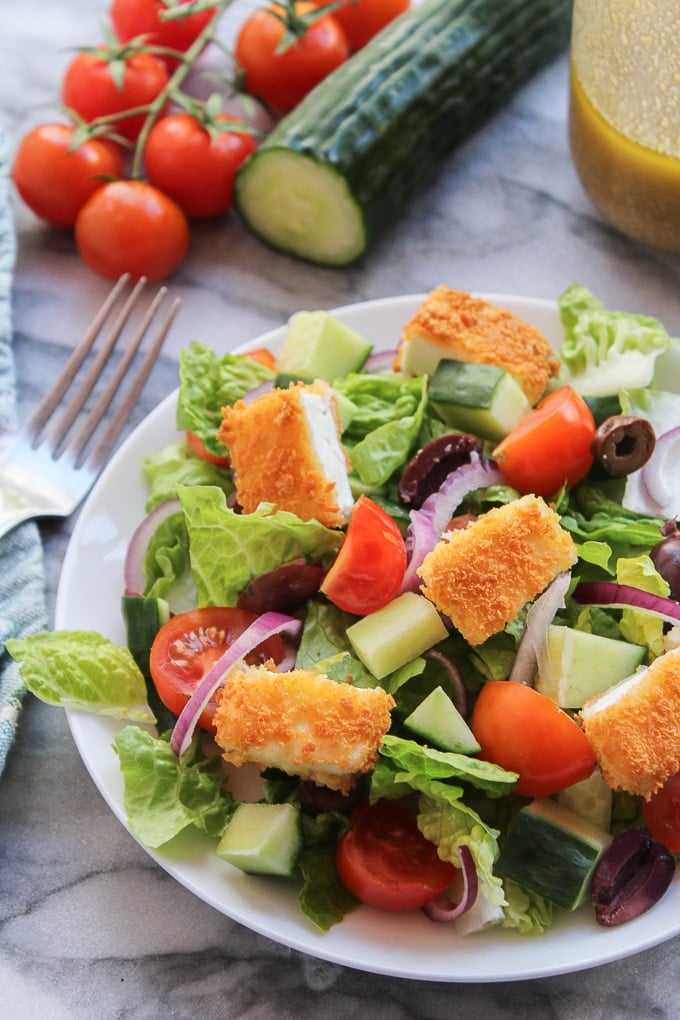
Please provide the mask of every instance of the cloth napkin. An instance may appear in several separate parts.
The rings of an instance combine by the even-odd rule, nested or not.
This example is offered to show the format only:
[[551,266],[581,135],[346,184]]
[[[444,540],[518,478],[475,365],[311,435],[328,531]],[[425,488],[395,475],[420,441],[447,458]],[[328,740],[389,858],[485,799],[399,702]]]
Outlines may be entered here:
[[[18,527],[0,540],[0,775],[3,771],[8,753],[15,737],[25,690],[17,666],[5,650],[5,641],[11,637],[21,637],[46,629],[48,622],[46,602],[43,552],[38,529],[34,523],[30,522]],[[15,256],[15,238],[9,199],[9,147],[7,138],[0,130],[0,430],[11,430],[17,427],[14,365],[11,346],[11,290]]]

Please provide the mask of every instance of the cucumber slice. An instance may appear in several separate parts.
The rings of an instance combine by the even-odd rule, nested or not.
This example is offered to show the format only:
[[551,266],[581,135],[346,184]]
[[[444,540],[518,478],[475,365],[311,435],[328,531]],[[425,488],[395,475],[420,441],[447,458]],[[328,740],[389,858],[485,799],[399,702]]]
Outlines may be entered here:
[[404,726],[429,745],[440,750],[473,755],[479,753],[481,747],[466,722],[442,687],[437,687],[428,695],[404,721]]
[[292,315],[288,321],[281,351],[277,359],[279,372],[298,373],[331,382],[336,378],[361,370],[373,346],[356,332],[324,310],[314,311],[301,311]]
[[275,804],[242,802],[237,807],[219,843],[216,851],[219,856],[242,871],[251,874],[290,876],[294,874],[303,845],[300,812],[298,808],[289,803]]
[[551,625],[548,630],[547,651],[539,666],[539,674],[536,681],[536,689],[563,708],[580,709],[586,701],[632,675],[643,662],[646,654],[646,647],[593,634],[563,626]]
[[448,633],[434,605],[427,599],[413,592],[405,592],[377,611],[359,620],[347,629],[347,637],[357,655],[378,681],[444,639]]
[[330,165],[293,151],[269,148],[264,156],[256,152],[248,161],[248,171],[237,177],[238,204],[242,216],[249,229],[273,246],[320,264],[342,266],[355,260],[366,248],[366,235],[361,207],[354,198],[345,178]]
[[592,875],[600,858],[613,839],[609,832],[589,823],[567,808],[548,798],[539,798],[519,811],[504,842],[496,866],[498,874],[509,878],[567,910],[574,910],[583,903],[589,892]]
[[603,778],[597,767],[589,777],[560,791],[557,796],[557,802],[564,807],[568,808],[580,817],[603,830],[609,831],[611,824],[613,797],[613,791]]
[[505,370],[497,366],[446,359],[439,362],[431,379],[428,394],[431,401],[443,420],[453,428],[462,430],[495,442],[502,440],[530,409],[529,402],[518,382]]

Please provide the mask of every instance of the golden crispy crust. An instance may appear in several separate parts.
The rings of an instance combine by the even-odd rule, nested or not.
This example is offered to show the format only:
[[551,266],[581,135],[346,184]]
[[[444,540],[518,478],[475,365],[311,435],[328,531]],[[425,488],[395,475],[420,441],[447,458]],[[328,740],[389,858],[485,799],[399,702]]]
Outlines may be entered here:
[[623,680],[623,692],[616,702],[600,707],[604,699],[611,700],[611,691],[597,696],[584,705],[579,715],[585,732],[592,745],[604,779],[610,786],[648,799],[672,775],[680,770],[680,648],[668,652],[654,661],[646,670],[639,680],[629,685]]
[[421,590],[453,624],[471,645],[480,644],[515,618],[522,607],[543,591],[558,574],[568,569],[576,562],[577,553],[570,535],[561,528],[558,515],[539,497],[528,495],[516,501],[489,511],[461,530],[455,530],[444,536],[425,558],[418,572],[424,583]]
[[337,501],[335,485],[322,471],[312,448],[307,421],[300,399],[300,391],[305,388],[321,395],[330,394],[330,388],[321,382],[306,387],[302,384],[293,385],[287,390],[275,389],[248,404],[242,401],[222,409],[223,421],[216,435],[227,447],[235,477],[237,501],[246,513],[252,513],[261,502],[273,503],[275,508],[290,511],[304,520],[315,518],[328,527],[342,526],[346,521]]
[[239,766],[253,761],[261,767],[273,767],[346,793],[360,774],[370,771],[374,765],[381,740],[390,727],[394,699],[381,688],[365,689],[334,681],[326,676],[303,670],[278,673],[267,665],[260,667],[237,666],[230,673],[218,696],[218,706],[215,714],[216,738],[226,761]]
[[550,378],[559,374],[559,361],[549,342],[535,327],[507,311],[463,291],[453,290],[441,284],[429,294],[403,329],[401,343],[394,367],[399,368],[405,344],[415,337],[422,338],[442,348],[442,357],[495,365],[505,369],[515,378],[532,405],[543,395]]

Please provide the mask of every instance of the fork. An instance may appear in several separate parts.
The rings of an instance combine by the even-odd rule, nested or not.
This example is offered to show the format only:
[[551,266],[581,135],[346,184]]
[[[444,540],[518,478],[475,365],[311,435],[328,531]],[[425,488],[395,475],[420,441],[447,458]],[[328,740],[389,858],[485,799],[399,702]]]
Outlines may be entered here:
[[[150,330],[168,293],[167,288],[161,287],[150,302],[111,378],[97,395],[96,387],[119,339],[139,302],[146,280],[140,279],[125,298],[120,298],[130,278],[127,273],[118,280],[64,366],[54,385],[21,431],[17,432],[0,455],[0,538],[24,520],[45,516],[68,517],[75,511],[104,467],[132,412],[158,356],[179,306],[179,299],[175,298],[166,310],[151,344],[135,372],[133,381],[106,425],[105,431],[92,450],[88,451],[97,429],[117,394],[145,336]],[[95,341],[108,322],[109,331],[95,355]],[[73,383],[76,390],[58,414]],[[89,397],[94,399],[91,410],[83,410]],[[93,356],[88,367],[84,364],[91,351]],[[81,368],[84,374],[79,384],[76,378]]]

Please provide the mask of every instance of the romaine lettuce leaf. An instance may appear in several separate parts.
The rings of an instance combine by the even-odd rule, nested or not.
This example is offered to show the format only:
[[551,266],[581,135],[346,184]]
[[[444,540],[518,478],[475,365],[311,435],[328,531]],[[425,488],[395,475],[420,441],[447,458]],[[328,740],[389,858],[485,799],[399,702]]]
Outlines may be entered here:
[[304,846],[299,863],[303,884],[297,901],[303,914],[323,931],[342,920],[344,916],[358,905],[358,901],[339,880],[336,865],[336,844],[349,827],[349,819],[336,812],[325,812],[315,817],[303,814],[302,821]]
[[222,456],[227,452],[224,445],[215,438],[222,421],[222,408],[235,402],[260,383],[275,377],[273,370],[243,355],[227,354],[220,358],[211,348],[193,341],[189,346],[180,351],[179,364],[180,387],[177,409],[177,427],[181,430],[194,432],[211,453]]
[[176,613],[190,610],[196,605],[195,587],[191,573],[188,536],[183,513],[179,511],[163,521],[151,537],[144,558],[145,587],[143,595],[153,598],[161,598],[167,601],[172,611]]
[[337,551],[343,539],[343,533],[326,527],[314,520],[304,521],[288,511],[274,511],[270,504],[261,504],[252,514],[238,514],[227,507],[224,492],[215,486],[188,486],[179,485],[178,494],[184,511],[189,540],[191,568],[196,587],[198,607],[212,605],[235,606],[240,593],[251,580],[301,556],[328,561]]
[[492,798],[506,795],[514,791],[519,775],[491,762],[464,754],[441,751],[419,744],[415,741],[388,734],[384,737],[379,750],[380,758],[390,759],[398,770],[400,781],[409,783],[416,789],[421,789],[421,784],[436,781],[446,782],[453,779],[468,783]]
[[155,719],[148,705],[145,679],[128,649],[117,645],[95,632],[66,630],[35,634],[22,639],[11,639],[6,642],[7,651],[19,663],[21,676],[28,690],[41,700],[60,707],[84,709],[93,713],[123,719],[129,719],[153,723]]
[[195,455],[184,441],[179,441],[149,455],[144,459],[142,467],[149,486],[149,492],[146,502],[146,510],[149,512],[165,501],[177,498],[177,485],[214,485],[220,487],[228,497],[234,490],[233,480],[230,472],[212,464],[205,459]]
[[654,376],[656,357],[671,347],[673,342],[663,325],[652,317],[607,309],[590,291],[574,283],[559,298],[559,311],[565,334],[559,352],[563,368],[561,381],[570,384],[583,396],[608,396],[630,387],[648,386]]
[[235,808],[235,803],[223,786],[224,778],[220,758],[189,760],[186,755],[176,756],[165,739],[156,737],[136,726],[125,726],[114,738],[113,747],[119,758],[124,784],[123,803],[131,833],[145,845],[153,848],[161,846],[191,824],[212,836],[221,836]]
[[528,890],[506,877],[503,881],[504,889],[507,902],[504,908],[504,918],[501,927],[517,930],[519,934],[528,935],[539,935],[552,925],[553,915],[553,904],[538,894]]
[[[652,614],[627,608],[622,611],[620,625],[621,633],[625,639],[634,644],[645,645],[650,649],[652,657],[656,657],[664,653],[664,621]],[[618,560],[616,566],[616,579],[618,583],[631,586],[661,596],[668,597],[670,593],[670,586],[657,571],[649,555],[633,558],[623,558]]]

